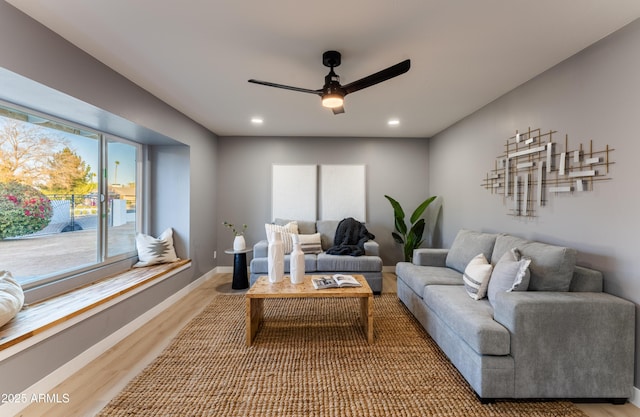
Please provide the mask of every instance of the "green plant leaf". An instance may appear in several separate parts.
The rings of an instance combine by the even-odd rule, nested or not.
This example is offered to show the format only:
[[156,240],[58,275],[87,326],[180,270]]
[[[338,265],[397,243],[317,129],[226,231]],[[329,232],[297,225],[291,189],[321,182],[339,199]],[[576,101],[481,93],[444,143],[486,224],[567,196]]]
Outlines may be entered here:
[[394,211],[395,228],[400,234],[405,235],[407,231],[407,228],[405,222],[405,214],[400,204],[396,200],[386,194],[384,197],[388,199]]
[[420,204],[415,210],[411,216],[410,220],[413,225],[422,215],[426,209],[437,197],[438,196],[432,196],[427,199]]
[[409,246],[412,250],[420,246],[422,242],[422,236],[424,231],[425,225],[425,219],[421,219],[413,225],[407,236],[407,241],[406,246]]
[[404,240],[403,239],[398,233],[394,232],[392,232],[392,236],[393,236],[395,242],[400,244],[404,244]]
[[405,214],[401,206],[396,200],[391,197],[387,195],[383,196],[388,199],[394,210],[394,216],[397,218],[404,219],[405,215]]
[[407,227],[404,221],[404,219],[400,219],[396,217],[395,218],[395,227],[398,232],[402,235],[405,236],[407,232]]

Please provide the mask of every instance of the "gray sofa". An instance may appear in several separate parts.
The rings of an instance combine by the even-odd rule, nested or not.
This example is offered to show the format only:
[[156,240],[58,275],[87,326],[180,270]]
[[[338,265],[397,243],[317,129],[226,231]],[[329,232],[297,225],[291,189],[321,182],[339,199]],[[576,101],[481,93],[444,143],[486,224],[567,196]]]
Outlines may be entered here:
[[[460,230],[450,249],[417,249],[411,263],[401,262],[396,265],[398,296],[449,358],[484,403],[498,399],[550,398],[606,400],[621,404],[632,395],[634,375],[635,307],[633,303],[603,292],[603,278],[599,271],[575,265],[576,250],[535,242],[504,234],[493,234]],[[506,251],[517,247],[523,257],[531,259],[529,291],[496,292],[493,304],[486,299],[475,300],[470,297],[463,284],[464,268],[472,258],[482,252],[494,266]]]
[[[297,221],[299,234],[311,234],[320,233],[322,252],[317,254],[305,254],[305,273],[310,274],[331,274],[342,273],[363,275],[374,293],[379,295],[382,290],[382,261],[379,255],[379,244],[372,239],[364,243],[365,256],[331,255],[324,252],[334,244],[334,238],[339,220]],[[250,263],[250,286],[260,277],[268,274],[268,264],[267,260],[268,244],[266,239],[256,243],[253,248],[253,257]],[[285,255],[285,274],[289,273],[289,255]],[[284,225],[290,221],[285,219],[275,219],[275,224]]]

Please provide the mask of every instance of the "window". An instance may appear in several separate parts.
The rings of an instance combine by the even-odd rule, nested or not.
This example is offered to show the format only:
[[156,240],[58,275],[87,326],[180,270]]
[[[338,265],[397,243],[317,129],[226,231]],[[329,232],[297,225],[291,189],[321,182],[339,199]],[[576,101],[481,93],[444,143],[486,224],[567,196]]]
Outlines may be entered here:
[[0,269],[10,271],[26,290],[136,256],[135,235],[140,225],[141,145],[133,142],[7,105],[0,105]]

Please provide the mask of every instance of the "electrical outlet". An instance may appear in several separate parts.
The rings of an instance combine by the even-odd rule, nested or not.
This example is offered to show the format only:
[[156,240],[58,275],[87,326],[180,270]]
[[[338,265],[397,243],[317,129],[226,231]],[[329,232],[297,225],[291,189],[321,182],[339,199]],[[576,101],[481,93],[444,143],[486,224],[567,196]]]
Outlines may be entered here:
[[215,258],[213,259],[217,259],[217,251],[214,251],[213,257]]

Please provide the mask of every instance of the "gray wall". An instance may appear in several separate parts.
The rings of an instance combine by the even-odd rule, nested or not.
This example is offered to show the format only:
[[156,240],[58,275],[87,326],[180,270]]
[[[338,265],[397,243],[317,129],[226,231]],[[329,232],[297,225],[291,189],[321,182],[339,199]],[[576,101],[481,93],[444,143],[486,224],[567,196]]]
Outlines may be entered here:
[[[638,133],[638,120],[640,108],[640,20],[635,22],[509,93],[431,139],[430,143],[429,176],[429,192],[444,196],[442,219],[442,244],[448,248],[460,228],[506,232],[520,236],[573,247],[579,250],[578,263],[604,271],[606,291],[640,304],[640,272],[637,266],[640,204],[637,181],[640,150],[640,137]],[[495,158],[503,152],[505,139],[528,127],[558,130],[558,139],[567,134],[573,145],[593,139],[596,149],[608,145],[615,149],[610,158],[615,162],[611,170],[612,180],[595,184],[593,192],[560,196],[549,196],[549,205],[539,210],[538,217],[525,219],[508,216],[501,197],[491,194],[480,186],[482,179],[493,166]],[[636,347],[636,387],[640,370],[640,353]]]
[[172,146],[160,145],[149,147],[149,169],[151,181],[149,193],[149,203],[151,208],[158,207],[162,210],[152,210],[149,220],[149,233],[154,236],[161,234],[168,226],[172,227],[174,235],[174,246],[178,257],[184,258],[190,256],[190,241],[181,238],[190,235],[190,209],[183,203],[190,200],[190,191],[188,186],[190,177],[190,146]]
[[[219,137],[218,188],[218,220],[249,225],[246,238],[248,246],[265,238],[264,224],[273,220],[271,216],[271,172],[273,164],[366,164],[366,175],[367,227],[381,245],[381,252],[384,265],[393,265],[402,258],[402,253],[391,237],[393,227],[393,210],[383,195],[388,194],[395,198],[410,212],[427,197],[428,139],[374,138],[249,137]],[[218,248],[222,249],[231,247],[233,235],[225,228],[218,228]],[[222,254],[221,265],[232,265],[231,255]]]
[[[133,297],[50,339],[0,363],[0,375],[12,375],[12,378],[0,378],[0,392],[19,392],[100,340],[148,310],[214,267],[213,252],[216,248],[216,181],[217,137],[210,132],[102,64],[6,3],[0,0],[0,67],[7,69],[0,74],[0,99],[17,93],[14,73],[27,78],[25,86],[33,86],[33,91],[24,91],[22,105],[35,105],[37,109],[65,115],[74,114],[72,121],[146,143],[153,144],[149,157],[158,182],[149,184],[152,191],[150,213],[150,232],[157,233],[166,227],[177,226],[179,256],[189,256],[193,261],[193,267]],[[163,186],[169,183],[178,198],[167,195]],[[181,144],[172,147],[168,143]]]

